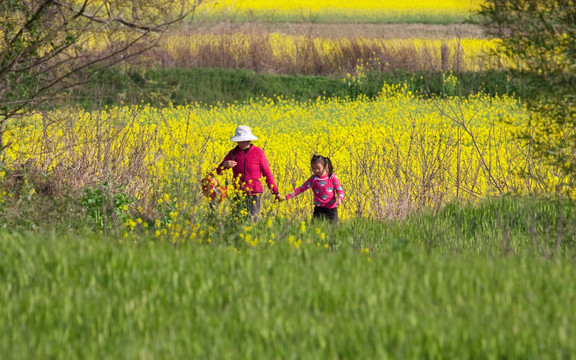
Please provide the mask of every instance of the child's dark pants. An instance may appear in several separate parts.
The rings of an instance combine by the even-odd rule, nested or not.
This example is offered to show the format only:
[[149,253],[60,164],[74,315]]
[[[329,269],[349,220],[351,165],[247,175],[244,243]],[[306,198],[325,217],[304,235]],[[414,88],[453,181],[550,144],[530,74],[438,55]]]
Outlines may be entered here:
[[331,208],[331,209],[323,207],[317,206],[315,206],[314,209],[313,216],[313,220],[329,220],[333,222],[337,222],[338,220],[338,209],[336,208]]

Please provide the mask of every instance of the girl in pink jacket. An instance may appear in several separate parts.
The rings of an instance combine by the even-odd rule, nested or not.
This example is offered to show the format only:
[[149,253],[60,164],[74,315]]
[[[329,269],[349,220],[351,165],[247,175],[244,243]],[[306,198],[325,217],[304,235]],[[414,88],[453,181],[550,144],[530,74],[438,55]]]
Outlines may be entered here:
[[343,189],[338,179],[334,173],[332,163],[330,159],[321,155],[314,155],[311,160],[311,167],[313,174],[305,183],[298,187],[292,192],[286,195],[286,200],[291,199],[311,188],[314,196],[314,206],[313,219],[328,219],[332,221],[338,221],[338,214],[337,207],[342,204],[344,193]]
[[279,192],[264,152],[261,148],[254,146],[251,141],[259,139],[252,134],[249,126],[238,126],[231,141],[237,143],[237,146],[228,153],[218,167],[217,172],[219,174],[226,169],[232,169],[237,190],[241,190],[247,196],[247,206],[249,213],[252,217],[258,216],[261,208],[261,197],[263,190],[263,186],[260,179],[264,176],[267,186],[279,200]]

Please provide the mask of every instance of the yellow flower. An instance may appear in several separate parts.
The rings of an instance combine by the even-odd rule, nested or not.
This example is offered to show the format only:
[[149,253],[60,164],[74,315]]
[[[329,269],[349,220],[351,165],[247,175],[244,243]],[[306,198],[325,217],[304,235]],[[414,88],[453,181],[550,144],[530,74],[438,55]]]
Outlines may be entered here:
[[129,228],[130,230],[134,230],[135,226],[136,226],[136,222],[132,219],[128,219],[125,223],[125,226]]

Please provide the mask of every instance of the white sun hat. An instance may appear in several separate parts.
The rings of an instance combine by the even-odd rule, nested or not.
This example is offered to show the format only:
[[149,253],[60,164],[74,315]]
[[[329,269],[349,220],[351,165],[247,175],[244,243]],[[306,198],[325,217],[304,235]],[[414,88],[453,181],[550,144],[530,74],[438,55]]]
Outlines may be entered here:
[[250,128],[246,126],[241,125],[236,128],[234,136],[231,139],[232,142],[240,142],[247,141],[258,140],[258,138],[252,134]]

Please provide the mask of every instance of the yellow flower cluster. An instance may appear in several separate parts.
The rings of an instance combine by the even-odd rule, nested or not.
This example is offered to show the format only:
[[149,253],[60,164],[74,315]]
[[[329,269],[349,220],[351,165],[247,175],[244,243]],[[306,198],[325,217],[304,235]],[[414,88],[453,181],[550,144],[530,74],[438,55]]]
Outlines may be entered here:
[[435,13],[439,16],[447,14],[456,14],[464,17],[472,11],[478,10],[482,0],[461,1],[405,0],[394,1],[390,0],[319,0],[315,1],[301,0],[279,0],[275,1],[259,0],[223,0],[209,4],[201,10],[204,15],[241,14],[250,13],[253,17],[265,14],[273,14],[280,17],[301,16],[312,13],[333,16],[344,16],[350,18],[362,18],[370,15],[377,19],[379,15],[388,15],[391,11],[400,14],[409,12],[426,14]]
[[454,0],[448,1],[420,0],[398,0],[396,1],[388,0],[317,0],[312,2],[307,0],[279,0],[273,3],[266,0],[224,0],[220,2],[222,6],[255,9],[273,8],[287,10],[294,10],[306,8],[317,9],[335,8],[380,10],[383,9],[419,9],[424,8],[428,9],[432,8],[445,9],[462,9],[467,10],[471,8],[477,9],[483,1],[478,0],[468,1],[458,1]]
[[[78,176],[84,183],[107,182],[125,185],[125,190],[135,197],[139,211],[145,214],[156,212],[165,214],[160,223],[167,226],[156,235],[161,236],[171,232],[190,239],[211,233],[214,229],[198,228],[191,218],[179,223],[179,213],[195,214],[209,205],[200,192],[200,178],[214,169],[233,145],[229,140],[238,124],[249,125],[259,140],[254,144],[264,149],[281,193],[287,193],[303,183],[310,175],[310,159],[313,154],[322,154],[331,158],[345,192],[345,199],[340,214],[343,219],[359,216],[386,218],[400,217],[423,207],[437,207],[453,199],[475,199],[509,193],[524,193],[549,189],[524,175],[526,169],[537,172],[554,186],[559,182],[552,171],[530,158],[530,153],[514,137],[528,113],[515,99],[480,95],[463,98],[425,99],[411,93],[404,87],[385,86],[377,100],[322,99],[312,103],[302,103],[286,99],[257,99],[244,103],[207,107],[193,105],[160,109],[144,106],[110,108],[99,112],[61,111],[37,115],[26,120],[28,125],[6,132],[7,142],[15,145],[6,151],[7,163],[32,159],[49,171],[69,170],[70,176]],[[267,191],[263,213],[301,220],[310,216],[312,195],[305,193],[290,201],[275,204]],[[220,180],[229,187],[228,199],[234,196],[229,172]],[[219,212],[232,211],[229,199],[216,207]],[[146,223],[136,220],[127,225],[130,229],[146,228]],[[253,245],[267,240],[244,237],[244,242]]]

